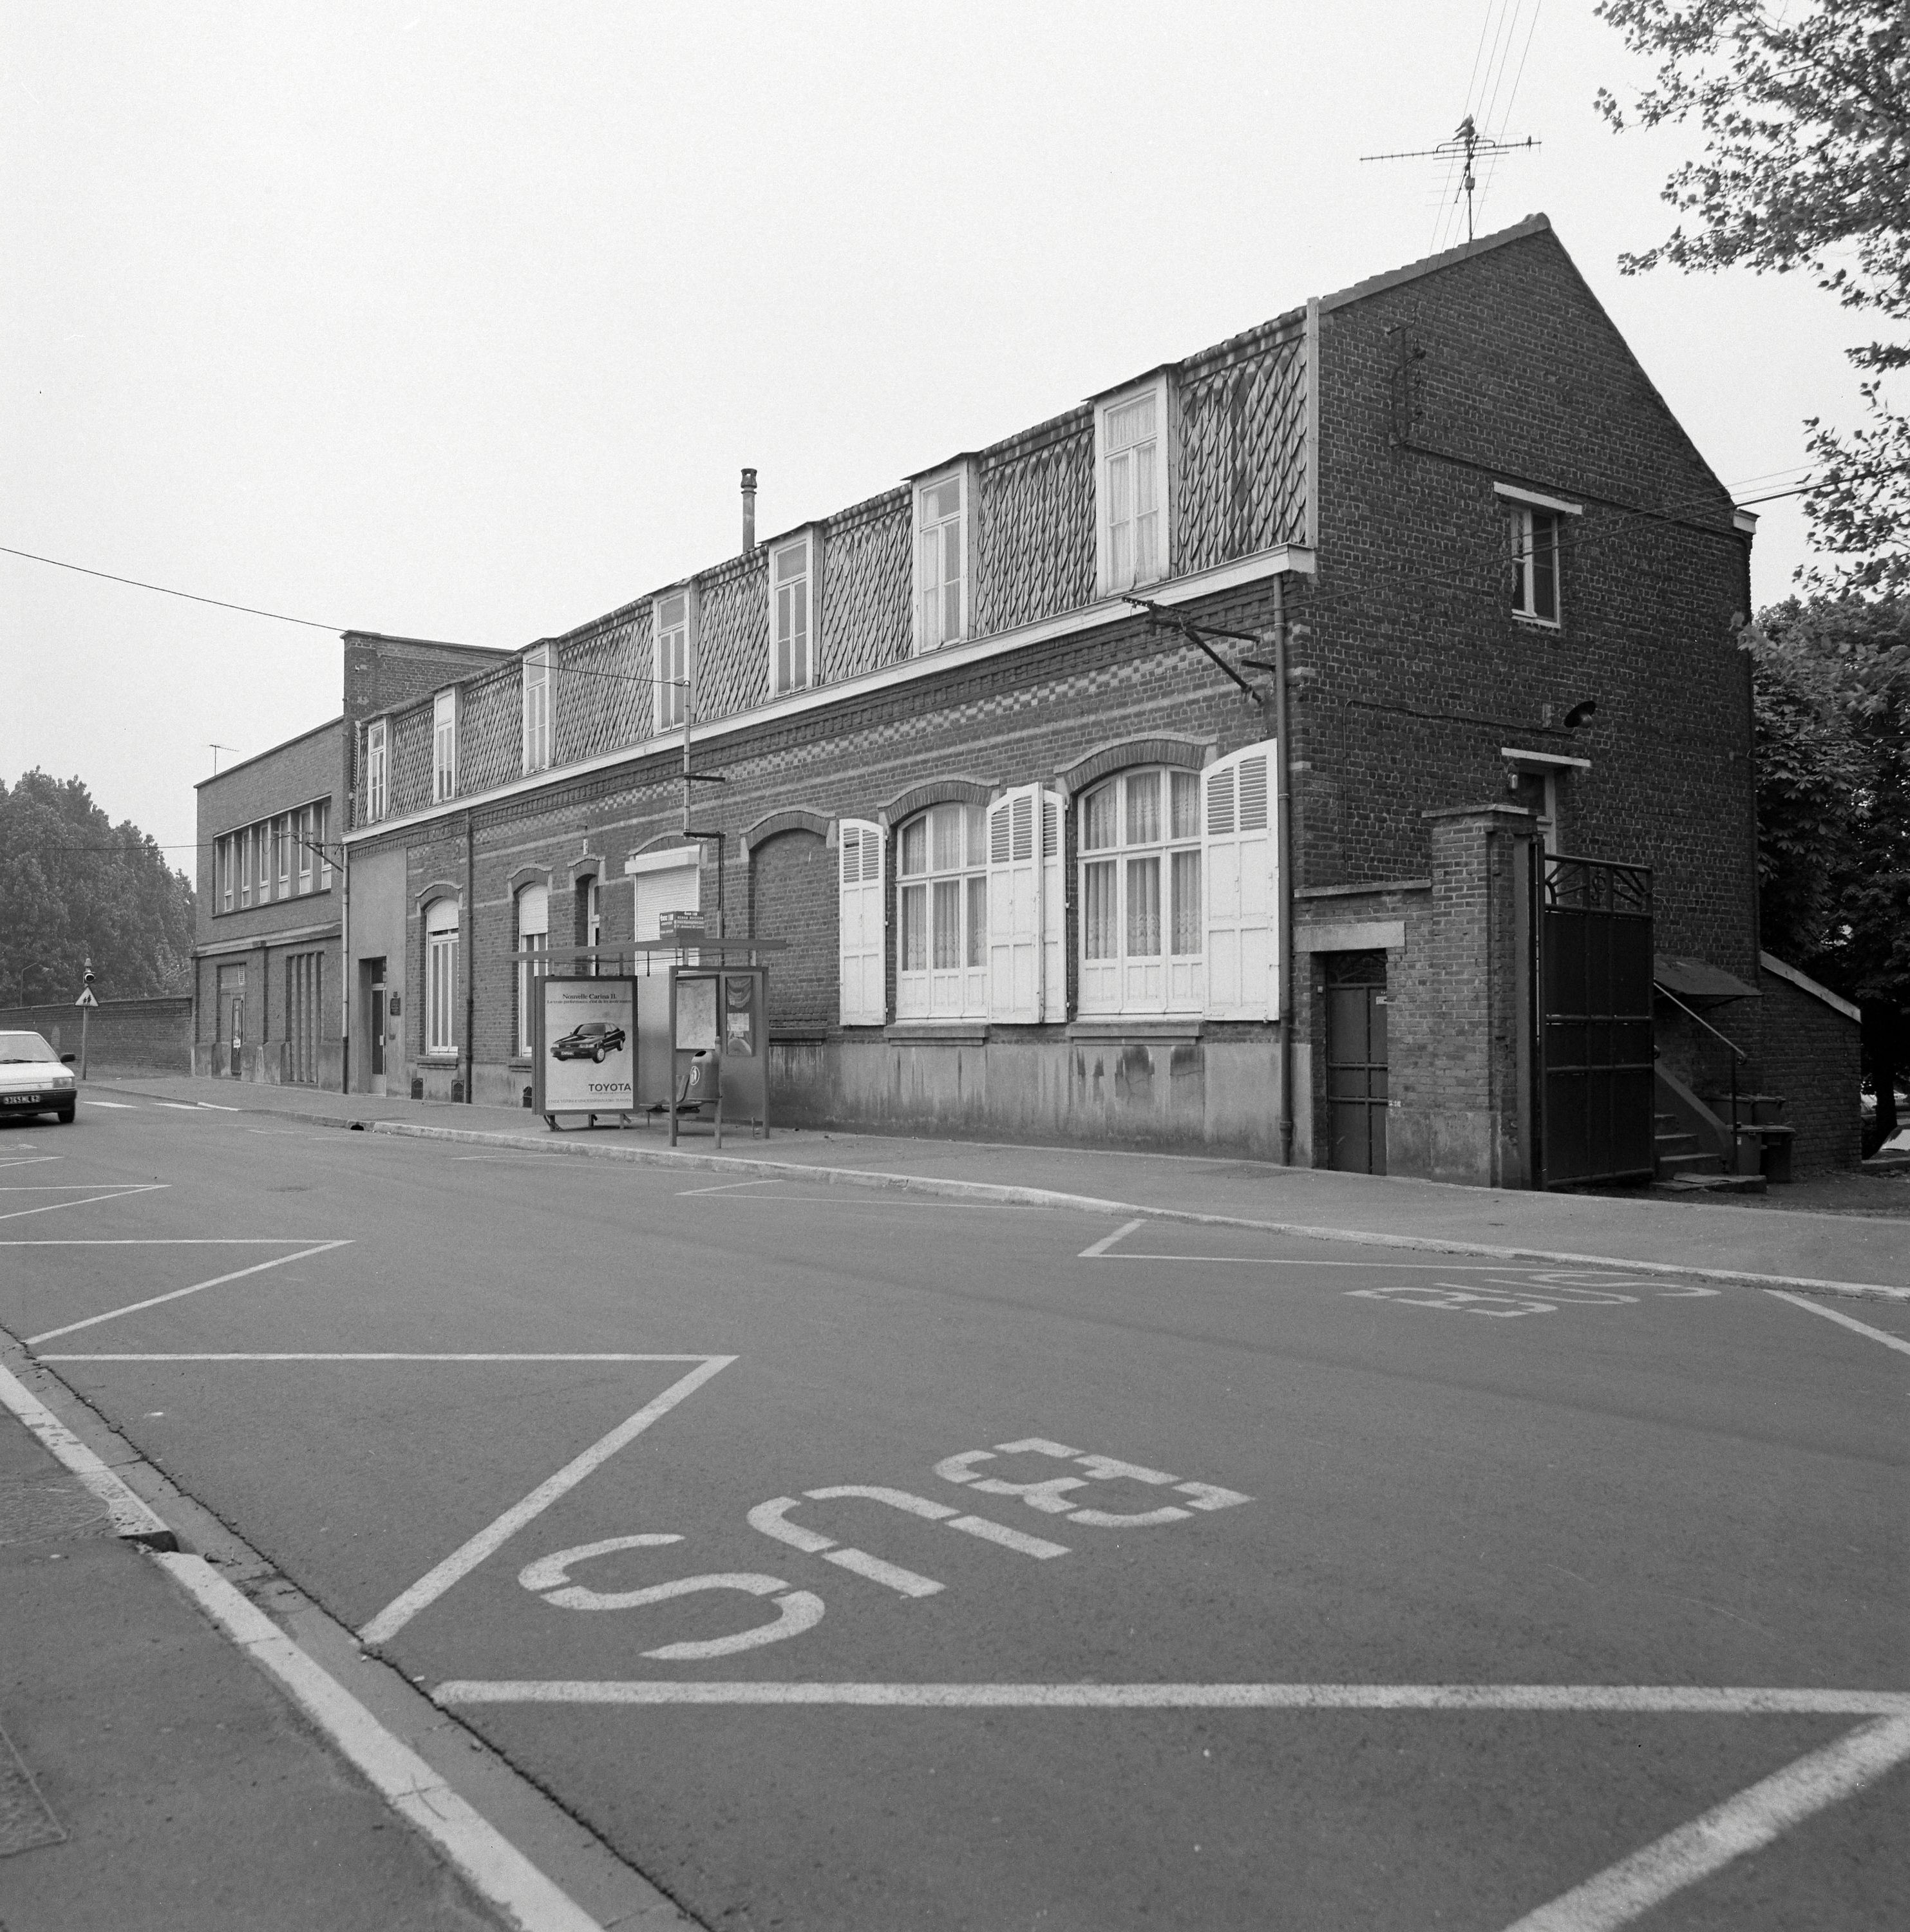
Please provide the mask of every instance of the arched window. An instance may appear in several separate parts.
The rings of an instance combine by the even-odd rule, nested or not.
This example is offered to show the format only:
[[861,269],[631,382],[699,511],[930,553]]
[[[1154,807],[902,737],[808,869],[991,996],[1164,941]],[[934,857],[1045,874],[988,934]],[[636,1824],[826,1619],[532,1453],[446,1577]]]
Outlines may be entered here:
[[988,860],[984,809],[977,806],[949,803],[934,806],[901,826],[898,845],[897,1013],[898,1018],[986,1016],[988,1013]]
[[[540,953],[548,950],[548,889],[544,884],[531,884],[521,887],[516,896],[517,950],[521,953]],[[516,962],[517,1012],[516,1045],[517,1057],[529,1058],[534,1050],[535,982],[541,975],[541,962],[522,957]]]
[[1200,777],[1189,771],[1147,769],[1122,773],[1084,795],[1080,815],[1080,1010],[1084,1013],[1201,1012],[1205,997]]
[[434,900],[425,913],[426,988],[426,1025],[425,1050],[427,1054],[452,1054],[457,1051],[455,1016],[458,977],[460,904],[455,898]]

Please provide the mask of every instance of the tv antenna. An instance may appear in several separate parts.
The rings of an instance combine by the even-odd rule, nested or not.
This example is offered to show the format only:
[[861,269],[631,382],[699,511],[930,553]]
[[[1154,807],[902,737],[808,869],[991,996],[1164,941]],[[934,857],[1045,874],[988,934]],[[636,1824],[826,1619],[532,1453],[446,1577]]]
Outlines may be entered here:
[[1502,140],[1480,134],[1472,115],[1466,115],[1453,136],[1430,149],[1399,152],[1361,156],[1362,162],[1408,158],[1435,158],[1447,160],[1464,158],[1459,190],[1465,199],[1467,242],[1474,240],[1476,180],[1474,164],[1475,155],[1492,155],[1536,148],[1542,144],[1535,138]]
[[222,752],[232,752],[235,748],[219,744],[209,744],[208,748],[213,752],[214,761],[214,776],[218,773],[218,754]]

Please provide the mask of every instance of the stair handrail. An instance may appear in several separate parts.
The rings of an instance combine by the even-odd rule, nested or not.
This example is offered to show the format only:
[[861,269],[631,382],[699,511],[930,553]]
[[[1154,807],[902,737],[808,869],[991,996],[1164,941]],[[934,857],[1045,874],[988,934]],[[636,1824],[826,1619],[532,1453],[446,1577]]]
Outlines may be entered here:
[[1732,1058],[1729,1063],[1731,1089],[1731,1115],[1734,1143],[1740,1127],[1738,1076],[1739,1063],[1748,1063],[1751,1056],[1661,983],[1654,980],[1654,989],[1726,1046]]

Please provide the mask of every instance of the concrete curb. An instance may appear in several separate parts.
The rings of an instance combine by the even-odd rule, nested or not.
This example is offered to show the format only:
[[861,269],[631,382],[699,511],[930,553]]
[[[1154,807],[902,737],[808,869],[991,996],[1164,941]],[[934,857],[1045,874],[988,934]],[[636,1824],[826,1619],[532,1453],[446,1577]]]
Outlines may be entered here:
[[106,1508],[115,1534],[122,1540],[157,1552],[176,1552],[178,1545],[174,1531],[112,1469],[7,1369],[0,1366],[0,1400],[32,1435]]
[[1097,1214],[1242,1228],[1324,1241],[1515,1260],[1619,1268],[1645,1273],[1910,1304],[1910,1289],[1888,1285],[1803,1277],[1535,1248],[1497,1246],[1430,1235],[1401,1235],[1147,1205],[1040,1188],[728,1156],[439,1127],[410,1122],[375,1120],[368,1124],[369,1132],[643,1165],[746,1174],[759,1178],[812,1181],[1022,1206],[1057,1208]]

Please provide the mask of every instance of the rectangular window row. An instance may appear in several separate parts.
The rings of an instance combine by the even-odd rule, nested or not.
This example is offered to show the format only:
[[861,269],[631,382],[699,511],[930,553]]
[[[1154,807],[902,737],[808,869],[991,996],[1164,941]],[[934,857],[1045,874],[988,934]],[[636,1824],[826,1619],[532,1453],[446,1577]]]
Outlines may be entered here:
[[[1030,1022],[1068,1018],[1069,988],[1081,1017],[1168,1016],[1268,1021],[1279,1015],[1275,748],[1261,743],[1197,772],[1146,766],[1111,776],[1070,804],[1039,785],[1012,790],[991,806],[940,804],[899,825],[892,841],[880,824],[845,819],[839,837],[840,1017],[844,1026],[882,1024],[887,1019],[886,968],[893,956],[895,1018]],[[1076,853],[1072,881],[1063,877],[1066,812],[1073,812]],[[1076,918],[1075,957],[1064,958],[1069,883]],[[892,940],[883,869],[892,844],[895,872]]]
[[215,910],[222,914],[331,889],[333,869],[329,845],[329,800],[321,800],[224,835],[214,841]]

